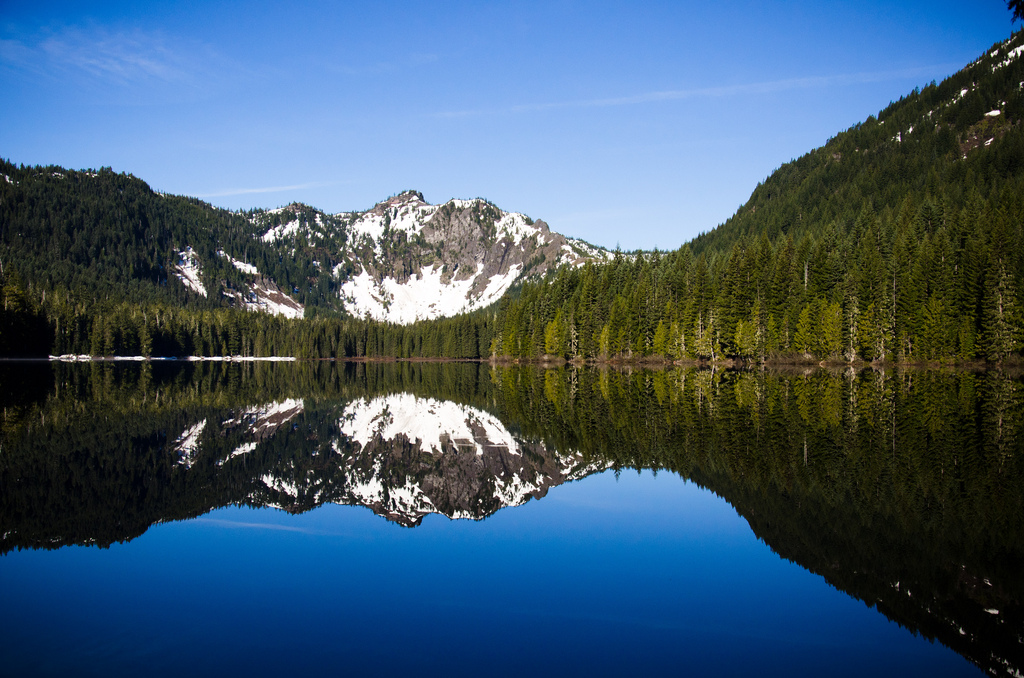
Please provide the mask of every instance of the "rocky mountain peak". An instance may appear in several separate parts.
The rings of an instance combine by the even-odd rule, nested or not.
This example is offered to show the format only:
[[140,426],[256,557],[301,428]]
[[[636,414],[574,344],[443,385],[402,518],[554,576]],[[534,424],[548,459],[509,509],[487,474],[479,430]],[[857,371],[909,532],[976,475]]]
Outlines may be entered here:
[[[552,231],[546,222],[515,212],[506,212],[485,199],[451,199],[439,205],[428,204],[419,190],[405,190],[378,203],[368,210],[330,215],[297,201],[275,210],[257,210],[248,216],[258,248],[239,241],[225,243],[217,250],[218,262],[207,260],[197,249],[176,268],[176,275],[199,293],[205,269],[226,262],[236,270],[220,282],[221,294],[237,306],[301,318],[308,302],[343,309],[352,315],[403,324],[464,313],[490,305],[521,280],[543,274],[555,267],[609,257],[608,252]],[[283,272],[287,282],[274,278]]]
[[427,204],[421,192],[414,190],[407,190],[402,192],[376,204],[367,214],[371,214],[384,215],[395,208],[414,207]]
[[524,214],[504,211],[484,199],[452,199],[440,205],[429,205],[418,192],[407,191],[352,219],[352,246],[355,254],[351,276],[340,285],[344,307],[353,315],[404,324],[466,312],[494,303],[516,282],[561,265],[577,265],[588,259],[605,258],[607,252],[553,232],[544,221],[534,221]]

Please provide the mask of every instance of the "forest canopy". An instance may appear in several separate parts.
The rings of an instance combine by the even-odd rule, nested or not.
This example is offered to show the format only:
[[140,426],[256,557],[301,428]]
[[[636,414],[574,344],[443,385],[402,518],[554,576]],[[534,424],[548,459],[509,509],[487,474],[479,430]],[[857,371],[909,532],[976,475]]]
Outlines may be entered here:
[[[618,253],[612,262],[561,268],[512,290],[492,308],[450,318],[401,326],[345,316],[329,266],[331,253],[298,248],[288,254],[260,241],[251,214],[222,211],[195,199],[157,194],[132,175],[3,164],[0,185],[0,350],[1,354],[204,355],[505,359],[520,360],[671,360],[1018,361],[1024,342],[1024,84],[1023,34],[1019,31],[958,73],[915,91],[769,175],[729,221],[671,252]],[[292,320],[241,310],[227,293],[201,297],[169,273],[185,242],[207,253],[242,248],[306,308],[306,319]],[[209,289],[232,290],[242,275],[228,260],[217,256],[204,272]]]

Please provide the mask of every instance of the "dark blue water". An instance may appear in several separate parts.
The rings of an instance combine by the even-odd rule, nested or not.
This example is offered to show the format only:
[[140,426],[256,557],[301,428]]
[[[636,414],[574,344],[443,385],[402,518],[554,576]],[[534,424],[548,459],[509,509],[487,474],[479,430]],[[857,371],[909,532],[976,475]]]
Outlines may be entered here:
[[833,588],[822,578],[774,554],[724,500],[670,473],[624,471],[618,478],[610,471],[553,488],[545,499],[505,509],[480,522],[428,515],[417,529],[399,527],[360,507],[327,505],[296,517],[274,509],[226,508],[187,521],[155,525],[135,540],[105,549],[75,546],[52,551],[16,551],[0,557],[0,656],[3,675],[411,675],[428,676],[619,675],[956,676],[981,672],[948,648],[912,635],[877,611]]

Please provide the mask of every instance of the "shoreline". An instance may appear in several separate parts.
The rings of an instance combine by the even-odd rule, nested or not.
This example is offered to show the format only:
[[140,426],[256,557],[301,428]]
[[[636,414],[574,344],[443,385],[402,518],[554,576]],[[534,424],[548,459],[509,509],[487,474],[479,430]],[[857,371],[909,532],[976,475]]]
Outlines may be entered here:
[[96,356],[85,354],[68,354],[59,356],[35,357],[0,357],[0,362],[93,363],[195,363],[199,362],[252,363],[348,362],[353,363],[472,363],[509,366],[516,365],[551,369],[588,367],[626,369],[648,369],[655,370],[676,367],[689,367],[701,369],[798,371],[831,370],[848,370],[861,371],[867,369],[882,371],[898,369],[975,371],[999,370],[1024,371],[1024,364],[1018,361],[991,363],[980,360],[958,362],[942,361],[862,361],[795,359],[791,358],[759,361],[728,358],[716,360],[688,359],[670,360],[662,358],[566,360],[560,357],[550,356],[529,359],[504,357],[476,358],[415,357],[409,358],[388,356],[360,357],[300,358],[296,356]]

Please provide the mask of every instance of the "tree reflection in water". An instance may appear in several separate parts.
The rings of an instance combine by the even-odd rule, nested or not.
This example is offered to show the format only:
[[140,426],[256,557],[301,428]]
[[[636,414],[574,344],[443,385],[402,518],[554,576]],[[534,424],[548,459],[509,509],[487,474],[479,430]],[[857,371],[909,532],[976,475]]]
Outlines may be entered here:
[[226,505],[273,506],[296,514],[328,502],[364,505],[389,520],[414,527],[429,513],[479,520],[505,507],[541,498],[557,485],[608,468],[669,469],[726,499],[772,549],[915,632],[942,642],[992,674],[1024,669],[1024,463],[1023,459],[1024,383],[1019,375],[1000,372],[917,370],[776,371],[560,369],[444,363],[322,363],[288,364],[3,365],[4,390],[0,476],[1,550],[129,541],[157,522],[189,518]]

